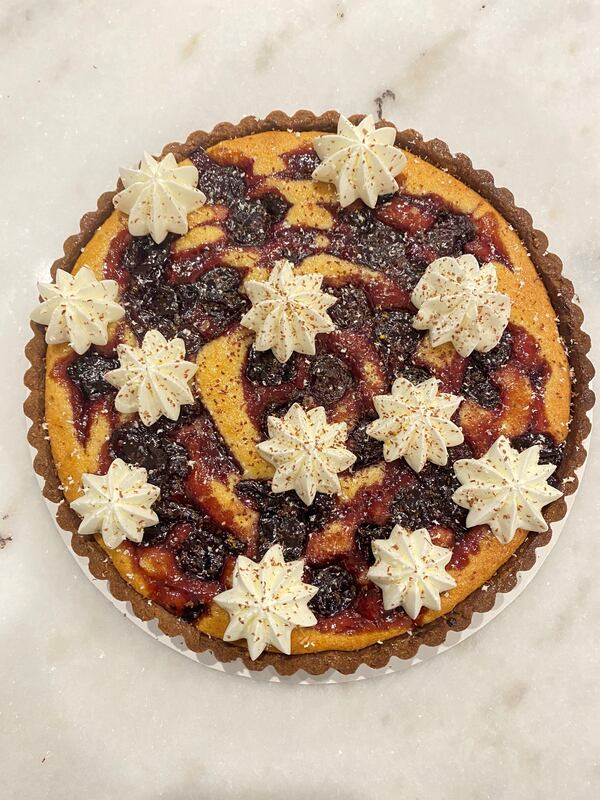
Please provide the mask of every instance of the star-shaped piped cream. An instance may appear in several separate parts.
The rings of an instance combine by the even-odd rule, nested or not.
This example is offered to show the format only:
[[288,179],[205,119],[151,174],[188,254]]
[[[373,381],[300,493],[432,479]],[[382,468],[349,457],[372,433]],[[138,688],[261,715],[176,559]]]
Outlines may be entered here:
[[502,436],[497,439],[484,456],[478,459],[464,459],[456,461],[454,465],[455,474],[462,485],[453,495],[454,502],[470,511],[467,516],[467,527],[487,524],[500,542],[506,544],[512,540],[517,529],[536,532],[546,531],[548,526],[541,512],[544,506],[562,496],[562,492],[547,483],[547,479],[552,475],[556,468],[553,464],[539,465],[540,448],[536,444],[520,452],[513,448],[506,437]]
[[452,556],[452,550],[432,544],[429,532],[424,528],[410,531],[396,524],[393,529],[389,539],[372,541],[372,549],[376,560],[374,565],[367,571],[367,577],[382,590],[384,609],[390,610],[401,606],[412,619],[416,619],[422,607],[437,610],[441,609],[440,593],[456,586],[456,582],[447,572],[445,568]]
[[130,233],[135,236],[150,234],[156,243],[162,242],[169,232],[183,234],[188,231],[188,214],[206,202],[206,196],[197,188],[198,170],[192,163],[179,167],[173,154],[169,153],[159,162],[150,155],[146,152],[138,169],[120,168],[120,176],[125,188],[113,197],[113,203],[116,209],[128,215],[128,228]]
[[392,461],[403,457],[413,470],[420,472],[427,461],[444,466],[448,458],[447,447],[461,444],[464,440],[461,429],[450,420],[463,398],[451,394],[439,392],[437,379],[431,378],[415,386],[402,376],[394,381],[391,394],[377,396],[372,399],[379,417],[367,427],[368,435],[383,442],[385,461]]
[[447,257],[440,258],[430,264],[414,289],[411,299],[418,311],[412,325],[419,330],[429,330],[430,341],[434,347],[450,341],[461,356],[468,357],[474,350],[487,352],[497,345],[509,321],[511,302],[507,295],[497,292],[497,275],[495,266],[491,263],[480,267],[475,256],[468,254],[457,258]]
[[285,563],[281,546],[275,545],[269,549],[260,562],[254,562],[244,556],[238,556],[234,570],[232,588],[217,595],[214,599],[216,604],[229,613],[230,621],[223,637],[225,641],[235,641],[245,637],[250,656],[254,661],[269,644],[288,655],[291,650],[291,632],[295,627],[311,627],[318,622],[307,604],[319,589],[302,581],[304,566],[303,559]]
[[194,403],[194,398],[188,382],[197,370],[197,365],[185,360],[185,342],[178,337],[169,341],[157,330],[149,330],[144,337],[141,348],[123,344],[118,345],[117,351],[121,367],[104,374],[105,381],[120,389],[114,401],[117,411],[124,413],[138,413],[144,425],[151,426],[162,414],[173,421],[179,418],[181,405]]
[[284,260],[275,263],[267,281],[247,280],[244,285],[253,307],[241,318],[241,324],[256,333],[255,349],[259,351],[272,350],[276,358],[282,363],[286,362],[294,352],[315,355],[315,335],[335,330],[335,326],[327,312],[328,308],[336,302],[336,297],[321,291],[322,276],[317,274],[295,275],[292,263]]
[[340,205],[344,208],[359,198],[372,209],[376,204],[379,196],[394,193],[398,190],[398,184],[395,178],[406,165],[406,157],[402,151],[394,146],[396,133],[395,129],[390,127],[376,128],[372,115],[368,115],[355,126],[347,119],[340,114],[337,133],[325,135],[313,139],[313,146],[322,162],[314,171],[312,175],[314,180],[333,183],[337,189]]
[[153,503],[158,499],[160,491],[157,486],[147,483],[147,473],[145,469],[132,466],[117,458],[112,462],[106,475],[99,475],[84,473],[82,477],[83,494],[71,503],[71,507],[82,519],[78,532],[85,535],[101,532],[105,545],[109,548],[117,548],[126,538],[137,543],[142,541],[144,529],[157,523],[159,518],[152,509]]
[[328,424],[324,407],[313,408],[307,412],[296,402],[288,411],[283,419],[273,416],[268,417],[269,439],[257,445],[260,454],[275,467],[275,474],[272,480],[272,492],[279,493],[293,489],[307,506],[313,502],[317,492],[336,494],[341,491],[338,474],[349,468],[356,461],[356,456],[345,448],[347,423]]
[[105,345],[108,340],[108,325],[122,318],[125,312],[118,302],[118,284],[112,280],[97,280],[92,270],[83,265],[75,275],[60,269],[56,273],[56,280],[54,284],[38,284],[38,288],[43,301],[31,314],[31,319],[35,322],[47,326],[46,337],[47,344],[57,344],[68,342],[74,351],[82,355],[92,344]]

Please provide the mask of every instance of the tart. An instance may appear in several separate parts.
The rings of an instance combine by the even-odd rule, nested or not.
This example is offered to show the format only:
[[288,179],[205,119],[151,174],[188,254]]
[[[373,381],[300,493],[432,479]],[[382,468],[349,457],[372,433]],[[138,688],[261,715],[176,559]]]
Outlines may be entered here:
[[184,145],[169,145],[158,161],[146,155],[138,170],[123,170],[118,193],[104,194],[52,269],[54,284],[42,288],[28,353],[30,441],[38,450],[34,468],[45,478],[45,495],[60,504],[57,521],[72,534],[72,546],[142,620],[156,616],[164,633],[182,636],[193,651],[211,650],[222,662],[238,658],[255,670],[272,664],[281,674],[386,665],[392,655],[410,659],[421,644],[440,644],[449,629],[461,630],[535,562],[535,548],[550,538],[549,524],[565,514],[564,496],[575,490],[591,405],[589,343],[558,258],[546,253],[546,239],[487,173],[475,171],[465,156],[451,156],[445,145],[367,118],[300,112],[291,118],[277,112],[262,120],[251,119],[192,134]]

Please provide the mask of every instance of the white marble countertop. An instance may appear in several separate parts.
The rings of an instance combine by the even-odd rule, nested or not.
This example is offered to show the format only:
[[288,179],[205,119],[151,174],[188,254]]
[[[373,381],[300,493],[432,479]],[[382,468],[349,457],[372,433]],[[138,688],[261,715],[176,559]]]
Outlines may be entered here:
[[596,798],[600,796],[599,585],[595,536],[600,509],[600,449],[593,447],[587,476],[561,539],[531,586],[498,618],[466,643],[404,674],[340,686],[305,687],[267,684],[216,674],[160,646],[123,619],[80,572],[57,535],[32,474],[20,407],[28,313],[35,300],[35,279],[45,277],[64,240],[101,191],[114,185],[117,167],[220,120],[284,109],[375,111],[375,99],[387,90],[383,113],[398,124],[443,139],[495,174],[533,214],[581,292],[589,331],[600,342],[600,250],[598,230],[600,128],[598,35],[600,6],[592,0],[491,0],[409,3],[401,0],[217,2],[93,2],[4,0],[0,4],[0,252],[2,276],[0,335],[7,369],[0,394],[0,534],[6,541],[0,552],[0,793],[5,798],[157,799],[386,798]]

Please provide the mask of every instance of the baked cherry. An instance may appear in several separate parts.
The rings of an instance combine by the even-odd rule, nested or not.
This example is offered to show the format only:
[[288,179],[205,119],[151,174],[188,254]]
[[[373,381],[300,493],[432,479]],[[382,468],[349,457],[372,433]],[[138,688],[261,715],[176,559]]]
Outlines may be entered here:
[[327,311],[338,329],[365,329],[372,318],[372,312],[366,295],[362,288],[355,285],[350,284],[335,288],[327,287],[326,291],[338,298],[336,303]]
[[403,258],[405,252],[404,237],[402,233],[378,220],[373,216],[372,211],[364,206],[359,205],[355,207],[350,207],[340,218],[352,228],[351,236],[355,250],[357,261],[379,270],[386,270],[390,268]]
[[160,419],[155,425],[147,428],[136,423],[123,426],[114,430],[111,436],[111,450],[114,456],[120,458],[129,463],[145,468],[148,472],[149,481],[166,488],[175,480],[185,478],[189,471],[189,460],[187,452],[183,446],[162,435]]
[[162,243],[156,244],[150,236],[133,237],[130,243],[125,247],[122,258],[122,264],[127,270],[131,277],[136,281],[138,286],[149,285],[159,280],[162,276],[166,265],[170,257],[172,236],[168,235]]
[[234,241],[241,245],[248,245],[259,246],[264,243],[269,225],[269,219],[265,206],[259,202],[246,199],[238,199],[230,207],[230,212],[225,224],[227,230]]
[[154,547],[159,546],[165,543],[168,537],[172,524],[168,522],[164,523],[162,521],[155,525],[144,529],[144,533],[141,545],[143,547]]
[[335,564],[311,571],[310,583],[318,587],[319,591],[309,602],[309,606],[316,615],[321,618],[333,616],[345,610],[352,605],[357,592],[356,584],[351,574],[341,566]]
[[453,256],[461,255],[466,244],[476,238],[476,228],[470,216],[443,211],[438,217],[434,224],[424,235],[425,241],[435,251],[436,257]]
[[375,344],[381,355],[389,376],[392,379],[403,374],[404,369],[410,364],[414,352],[421,337],[421,333],[413,328],[413,315],[405,310],[380,312],[377,316],[375,322]]
[[466,367],[461,388],[461,394],[473,400],[486,409],[493,410],[499,407],[501,400],[499,389],[488,377],[487,373],[480,369],[475,363],[469,363]]
[[564,443],[558,443],[549,433],[540,433],[528,432],[512,439],[510,445],[520,452],[532,446],[540,446],[539,464],[560,464],[564,453]]
[[246,375],[251,382],[263,386],[276,386],[292,380],[296,371],[295,364],[295,360],[293,356],[285,363],[280,363],[271,350],[265,351],[257,351],[253,345],[249,350],[246,368]]
[[364,558],[367,564],[371,565],[375,563],[375,558],[372,549],[372,542],[376,540],[381,540],[388,539],[391,533],[392,526],[380,526],[370,523],[364,523],[358,527],[355,536],[355,543],[357,548]]
[[355,470],[383,460],[383,442],[373,438],[367,434],[367,427],[373,421],[369,419],[360,421],[357,426],[353,429],[349,435],[345,446],[356,455],[357,459],[352,469]]
[[221,165],[212,160],[201,148],[190,154],[190,159],[196,166],[199,174],[198,187],[206,195],[208,202],[230,206],[237,199],[245,196],[247,191],[244,171],[235,165]]
[[311,179],[312,174],[319,165],[321,161],[313,147],[308,148],[310,149],[301,150],[282,155],[287,168],[283,171],[286,176],[295,179]]
[[330,406],[341,399],[353,382],[352,374],[341,360],[332,354],[325,353],[317,356],[311,364],[310,369],[310,379],[308,391],[317,405]]
[[203,580],[214,580],[219,578],[222,572],[227,554],[226,540],[223,536],[202,527],[195,527],[188,536],[176,553],[176,560],[183,573],[192,578]]
[[277,223],[283,220],[290,206],[289,202],[280,194],[273,192],[272,192],[261,195],[260,202],[263,206],[272,223]]
[[104,380],[105,373],[118,368],[120,362],[116,359],[106,358],[92,351],[78,357],[68,365],[66,372],[68,376],[88,400],[95,400],[113,391],[113,387]]
[[199,603],[195,604],[186,605],[180,615],[182,620],[189,623],[193,623],[206,613],[207,608],[206,604]]
[[269,482],[253,480],[239,481],[236,487],[236,493],[245,500],[256,510],[260,512],[259,527],[259,557],[263,556],[271,546],[278,544],[282,546],[284,557],[287,561],[302,558],[309,532],[322,526],[332,512],[335,502],[332,498],[326,495],[318,494],[311,506],[307,506],[293,493],[289,492],[278,494],[272,493]]
[[471,362],[475,364],[481,369],[489,373],[502,367],[509,361],[512,351],[512,337],[510,331],[505,330],[499,342],[494,348],[487,352],[483,352],[473,351],[470,357]]

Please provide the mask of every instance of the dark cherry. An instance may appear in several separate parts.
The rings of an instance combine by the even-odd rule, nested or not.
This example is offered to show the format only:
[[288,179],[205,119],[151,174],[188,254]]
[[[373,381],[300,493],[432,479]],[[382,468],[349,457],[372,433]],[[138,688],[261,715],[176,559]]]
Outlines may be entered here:
[[212,302],[219,303],[239,302],[239,298],[235,297],[241,285],[242,281],[239,271],[235,269],[226,267],[216,267],[203,275],[194,285],[198,294],[200,301],[206,303]]
[[164,544],[170,531],[172,524],[168,522],[166,523],[161,522],[145,529],[141,545],[143,547],[155,547]]
[[268,482],[252,480],[238,482],[236,489],[237,494],[245,500],[256,510],[260,512],[259,531],[259,557],[263,556],[270,547],[276,544],[281,544],[286,561],[301,558],[304,552],[308,535],[310,531],[322,526],[333,510],[335,502],[330,496],[318,494],[311,506],[306,506],[295,494],[290,492],[279,494],[272,493]]
[[177,522],[197,523],[201,520],[202,515],[196,508],[173,501],[161,498],[154,504],[153,509],[157,514],[162,522],[166,522],[170,523]]
[[411,529],[441,525],[452,528],[456,532],[464,532],[467,512],[453,502],[452,496],[460,484],[454,473],[453,463],[459,459],[472,457],[471,448],[466,443],[448,450],[448,463],[443,467],[428,462],[420,473],[411,473],[414,478],[413,482],[401,489],[392,504],[391,511],[392,520]]
[[114,430],[111,436],[111,449],[114,457],[118,457],[128,462],[147,469],[150,481],[166,488],[174,481],[185,478],[189,471],[189,460],[187,452],[183,446],[165,437],[165,430],[160,421],[153,426],[146,428],[136,423],[126,425]]
[[272,223],[277,223],[282,221],[290,207],[289,203],[282,195],[275,192],[271,192],[261,196],[260,201],[264,208]]
[[213,161],[201,148],[191,153],[190,158],[199,171],[198,187],[206,195],[209,202],[230,206],[237,199],[244,197],[247,191],[244,171],[238,167],[232,165],[222,166]]
[[271,491],[269,482],[249,479],[239,481],[235,487],[235,491],[237,495],[246,501],[256,510],[260,510],[267,504]]
[[152,311],[155,315],[173,320],[177,317],[179,306],[177,295],[174,289],[166,284],[148,286],[140,296],[141,301],[146,308]]
[[500,341],[496,347],[486,353],[474,351],[470,356],[464,373],[461,393],[473,400],[483,407],[492,410],[498,408],[501,401],[499,390],[490,374],[505,365],[509,360],[512,350],[512,339],[509,331],[505,331]]
[[450,527],[455,530],[464,530],[466,515],[466,511],[439,494],[439,487],[435,484],[428,486],[417,483],[401,490],[396,497],[392,505],[391,514],[392,520],[412,530],[423,527],[427,528],[433,525],[441,525]]
[[207,609],[206,605],[200,603],[186,606],[180,615],[181,619],[186,622],[191,623],[195,622],[197,620],[202,616],[203,616]]
[[115,457],[119,457],[137,466],[146,466],[150,459],[148,452],[148,442],[141,427],[134,423],[134,424],[123,426],[114,430],[111,435],[111,448]]
[[417,367],[411,364],[404,364],[402,370],[402,377],[408,380],[415,385],[417,385],[430,378],[431,376],[430,372],[426,369],[421,367]]
[[296,179],[310,179],[314,171],[321,161],[312,147],[306,150],[301,150],[284,155],[284,159],[288,168],[283,173],[291,176]]
[[339,329],[365,329],[372,317],[372,312],[366,294],[359,286],[350,284],[335,288],[327,288],[327,293],[334,295],[338,298],[336,302],[329,310],[329,315]]
[[185,404],[181,406],[178,420],[172,424],[178,428],[189,424],[200,416],[205,416],[207,412],[204,406],[200,400],[196,399],[192,404]]
[[512,446],[520,452],[532,446],[538,445],[540,448],[539,464],[560,464],[564,453],[564,443],[557,443],[550,434],[544,433],[540,433],[528,432],[512,439],[511,442]]
[[461,254],[465,245],[476,237],[476,228],[469,215],[456,214],[448,211],[442,211],[433,225],[424,235],[426,243],[435,251],[437,257],[448,256],[457,256]]
[[271,350],[265,351],[256,351],[253,345],[249,350],[246,368],[246,375],[251,382],[257,384],[264,386],[275,386],[292,380],[296,372],[295,361],[293,357],[284,363],[279,362]]
[[286,562],[300,558],[304,552],[308,534],[307,527],[301,516],[294,508],[283,504],[280,508],[272,507],[262,513],[260,517],[259,528],[259,557],[262,558],[269,548],[276,544],[281,544]]
[[161,243],[157,245],[150,236],[134,237],[124,250],[122,258],[122,263],[132,277],[137,286],[152,284],[161,278],[170,255],[172,236],[170,235]]
[[378,222],[374,230],[359,240],[358,252],[359,258],[362,262],[376,269],[385,270],[392,270],[397,265],[402,262],[405,250],[403,239],[401,234],[385,225]]
[[280,259],[288,260],[295,264],[300,262],[314,253],[319,252],[320,248],[315,241],[316,235],[314,231],[305,229],[300,227],[279,225],[271,230],[272,238],[268,245],[267,255],[270,263]]
[[341,399],[351,385],[353,380],[352,375],[343,362],[334,355],[325,353],[317,356],[311,364],[310,371],[309,393],[318,405],[329,406]]
[[488,377],[486,372],[482,370],[474,363],[469,363],[465,371],[461,388],[461,394],[473,400],[486,409],[493,410],[499,407],[501,402],[500,393],[497,387]]
[[375,540],[381,540],[389,538],[392,528],[391,526],[380,526],[370,523],[366,523],[359,526],[355,535],[355,543],[357,548],[369,565],[375,564],[375,559],[372,549],[372,542]]
[[359,202],[356,202],[339,212],[339,218],[340,222],[349,225],[354,229],[361,229],[366,230],[371,228],[375,221],[371,209]]
[[512,350],[512,338],[510,333],[507,329],[503,334],[500,341],[496,347],[486,353],[475,351],[470,355],[470,361],[486,372],[490,372],[502,367],[509,361]]
[[117,359],[106,358],[92,351],[78,357],[69,364],[66,371],[68,376],[88,400],[95,400],[113,391],[113,387],[104,380],[104,373],[119,368],[119,363]]
[[375,325],[375,343],[382,357],[388,373],[391,378],[398,377],[411,362],[412,356],[420,339],[421,333],[412,327],[413,316],[407,311],[388,311],[377,314]]
[[189,358],[199,351],[206,340],[205,336],[193,327],[185,327],[179,330],[177,335],[184,340],[188,360],[193,360],[193,358]]
[[346,569],[336,564],[313,570],[310,580],[311,585],[317,586],[319,590],[309,603],[309,606],[316,615],[321,618],[333,616],[347,609],[353,602],[356,596],[357,590],[356,584],[351,574]]
[[231,237],[237,244],[259,246],[264,243],[269,225],[269,218],[266,208],[261,202],[249,200],[243,198],[237,200],[230,207],[230,213],[226,221],[225,226]]
[[177,293],[167,284],[149,283],[148,285],[134,284],[126,295],[125,304],[130,316],[133,327],[138,335],[143,336],[148,330],[157,329],[167,338],[172,338],[177,332],[176,322],[179,308]]
[[395,281],[399,285],[404,288],[407,292],[412,292],[424,273],[428,265],[428,261],[424,260],[419,257],[410,259],[407,257],[398,260],[387,272]]
[[238,291],[241,285],[241,276],[237,270],[225,267],[216,267],[203,275],[196,283],[179,287],[178,291],[182,304],[182,321],[189,330],[192,335],[195,333],[197,337],[210,338],[197,329],[197,324],[208,318],[210,321],[210,334],[212,338],[219,335],[236,319],[240,318],[247,307],[247,302]]
[[273,494],[269,492],[262,503],[259,527],[259,553],[261,557],[273,544],[281,544],[285,560],[293,560],[299,558],[304,552],[309,531],[315,527],[321,513],[318,507],[308,507],[293,493]]
[[362,205],[349,209],[341,218],[354,229],[354,240],[357,260],[375,269],[386,270],[392,267],[402,259],[405,251],[404,238],[402,233],[374,218],[371,210]]
[[228,552],[225,537],[202,527],[195,527],[177,551],[175,556],[180,569],[189,577],[202,580],[211,580],[218,579],[221,575]]
[[190,284],[182,284],[175,287],[175,290],[177,295],[181,314],[185,317],[191,316],[196,309],[200,299],[198,287],[196,283]]
[[348,437],[346,446],[356,455],[357,459],[352,469],[361,468],[383,460],[383,443],[369,436],[366,430],[372,420],[362,420],[354,429]]

